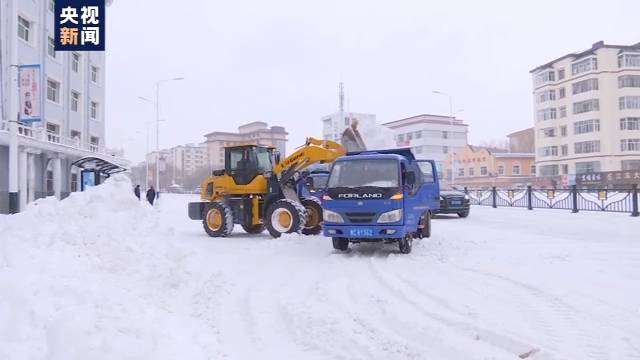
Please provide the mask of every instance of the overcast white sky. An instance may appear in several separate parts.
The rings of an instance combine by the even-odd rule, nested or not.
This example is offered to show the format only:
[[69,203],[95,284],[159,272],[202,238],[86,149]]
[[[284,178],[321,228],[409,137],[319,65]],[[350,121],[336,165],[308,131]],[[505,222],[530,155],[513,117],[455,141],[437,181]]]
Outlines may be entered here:
[[[431,93],[437,89],[454,95],[456,109],[465,109],[460,115],[470,126],[470,143],[502,139],[507,134],[533,125],[530,69],[570,52],[585,50],[599,40],[615,44],[640,43],[640,0],[572,0],[500,1],[496,0],[396,1],[368,1],[329,0],[313,2],[294,0],[279,1],[145,0],[115,0],[107,14],[107,146],[124,148],[128,157],[136,161],[143,160],[146,144],[145,122],[155,119],[153,106],[138,100],[138,96],[154,98],[153,85],[156,80],[184,76],[185,81],[164,84],[161,91],[161,117],[168,120],[161,127],[161,148],[205,140],[203,134],[213,131],[235,131],[238,125],[258,120],[286,127],[290,134],[288,150],[302,144],[307,136],[321,137],[320,117],[337,110],[337,83],[344,80],[350,111],[376,114],[379,123],[423,113],[449,115],[448,98]],[[155,134],[152,130],[149,147],[155,148]]]

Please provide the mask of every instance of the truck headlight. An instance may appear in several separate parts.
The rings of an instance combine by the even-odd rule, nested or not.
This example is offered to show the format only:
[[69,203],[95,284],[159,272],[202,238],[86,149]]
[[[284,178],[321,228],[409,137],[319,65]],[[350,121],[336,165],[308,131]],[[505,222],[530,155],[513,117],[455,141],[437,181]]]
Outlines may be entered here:
[[323,218],[325,222],[332,223],[344,223],[344,220],[342,216],[338,213],[328,210],[324,209],[323,212]]
[[465,195],[464,198],[465,200],[469,200],[470,199],[469,195]]
[[378,219],[378,223],[388,223],[397,222],[403,219],[402,218],[403,213],[402,209],[397,209],[381,214]]

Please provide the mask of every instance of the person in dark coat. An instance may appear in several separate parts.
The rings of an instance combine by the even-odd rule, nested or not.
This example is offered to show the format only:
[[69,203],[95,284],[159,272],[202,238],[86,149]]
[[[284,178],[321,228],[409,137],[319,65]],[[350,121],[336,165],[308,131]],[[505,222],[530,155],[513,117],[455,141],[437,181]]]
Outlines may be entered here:
[[141,196],[141,194],[140,185],[136,185],[136,187],[134,189],[134,193],[138,200],[140,200]]
[[147,201],[152,205],[153,205],[156,198],[156,192],[153,186],[151,186],[148,190],[146,194]]

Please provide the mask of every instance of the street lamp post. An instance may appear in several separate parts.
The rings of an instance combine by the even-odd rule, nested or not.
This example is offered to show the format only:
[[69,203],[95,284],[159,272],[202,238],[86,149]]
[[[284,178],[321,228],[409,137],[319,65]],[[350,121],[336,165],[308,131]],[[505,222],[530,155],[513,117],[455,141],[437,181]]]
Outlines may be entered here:
[[433,90],[432,93],[440,95],[446,96],[449,98],[450,116],[452,118],[454,117],[453,102],[453,96],[449,94],[437,90]]
[[180,81],[185,79],[181,77],[177,77],[175,78],[160,80],[155,83],[155,88],[156,92],[155,101],[150,100],[143,97],[139,97],[140,99],[151,103],[155,105],[156,115],[156,165],[155,174],[156,192],[160,192],[159,165],[160,154],[159,151],[159,137],[160,115],[159,99],[160,89],[160,85],[167,82],[172,81]]

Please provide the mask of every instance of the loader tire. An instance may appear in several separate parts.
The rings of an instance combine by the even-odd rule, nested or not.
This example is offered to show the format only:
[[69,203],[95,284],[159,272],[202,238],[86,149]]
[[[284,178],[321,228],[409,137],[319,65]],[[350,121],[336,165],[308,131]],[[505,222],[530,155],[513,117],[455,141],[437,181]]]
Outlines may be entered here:
[[249,234],[258,234],[263,232],[265,228],[264,224],[250,225],[243,224],[241,225],[245,232]]
[[306,220],[306,210],[302,205],[287,199],[281,199],[270,205],[265,215],[264,221],[267,229],[272,237],[277,238],[286,233],[301,232],[304,227]]
[[231,235],[234,225],[233,217],[231,208],[223,202],[217,201],[206,204],[203,214],[203,228],[208,235],[212,237],[227,237]]
[[301,202],[305,209],[307,214],[305,225],[302,230],[302,234],[307,235],[316,235],[322,232],[323,216],[323,210],[320,201],[315,198],[305,198],[301,200]]

